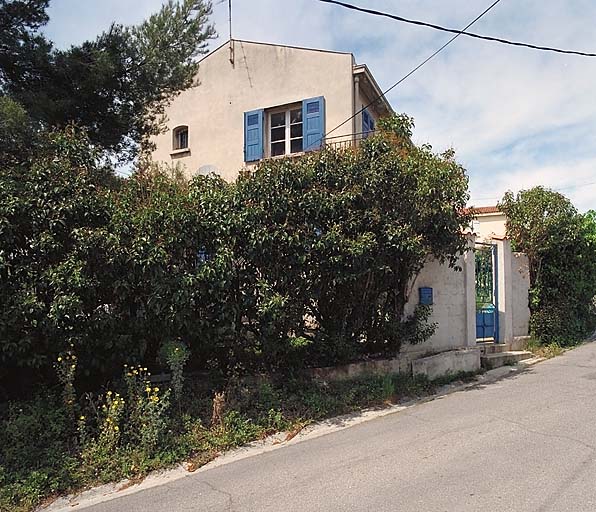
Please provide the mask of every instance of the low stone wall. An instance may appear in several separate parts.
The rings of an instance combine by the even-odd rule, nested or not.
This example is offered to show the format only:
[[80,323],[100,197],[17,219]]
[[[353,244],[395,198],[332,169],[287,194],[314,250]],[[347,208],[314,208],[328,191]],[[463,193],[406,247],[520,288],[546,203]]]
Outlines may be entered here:
[[432,380],[450,374],[456,374],[464,372],[475,372],[479,370],[481,365],[480,358],[480,349],[463,349],[444,352],[431,356],[422,358],[412,361],[412,372],[414,376],[419,375],[423,375]]
[[463,372],[474,372],[480,370],[480,351],[476,348],[452,350],[425,357],[423,353],[404,353],[395,358],[374,360],[352,363],[335,367],[315,368],[308,370],[308,376],[315,378],[328,381],[346,380],[355,378],[365,375],[384,375],[392,373],[397,373],[419,375],[424,375],[432,380],[450,374],[455,374]]
[[334,367],[313,368],[308,370],[309,376],[323,380],[335,381],[336,380],[346,380],[365,375],[383,375],[391,373],[410,373],[410,358],[406,356],[401,356],[390,359],[382,359],[358,362]]

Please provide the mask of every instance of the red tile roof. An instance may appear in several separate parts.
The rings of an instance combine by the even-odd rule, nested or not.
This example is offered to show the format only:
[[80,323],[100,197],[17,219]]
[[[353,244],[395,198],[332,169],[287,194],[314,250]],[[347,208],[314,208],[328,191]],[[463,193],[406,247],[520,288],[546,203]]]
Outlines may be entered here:
[[465,211],[466,213],[470,213],[478,215],[485,214],[495,214],[502,213],[500,209],[496,206],[487,206],[483,207],[476,207],[466,208]]

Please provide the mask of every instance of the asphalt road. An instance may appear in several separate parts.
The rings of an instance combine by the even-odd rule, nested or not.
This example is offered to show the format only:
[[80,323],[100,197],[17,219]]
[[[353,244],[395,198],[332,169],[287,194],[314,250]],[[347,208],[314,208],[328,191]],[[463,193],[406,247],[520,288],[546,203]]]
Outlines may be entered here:
[[459,392],[327,435],[198,473],[183,479],[84,509],[92,512],[265,511],[285,512],[334,511],[492,511],[596,511],[596,342],[532,367],[527,371],[491,384]]

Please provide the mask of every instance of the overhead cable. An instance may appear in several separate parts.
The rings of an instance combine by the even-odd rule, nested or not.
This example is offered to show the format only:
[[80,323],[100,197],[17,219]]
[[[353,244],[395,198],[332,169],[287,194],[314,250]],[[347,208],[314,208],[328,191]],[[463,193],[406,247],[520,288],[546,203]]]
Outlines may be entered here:
[[544,46],[521,42],[513,41],[501,38],[466,32],[466,29],[460,30],[449,28],[426,22],[410,19],[384,12],[361,7],[337,0],[319,0],[320,2],[338,5],[345,8],[373,15],[385,17],[398,21],[415,25],[426,27],[445,32],[447,32],[483,40],[509,45],[528,48],[536,50],[588,57],[596,57],[596,53],[572,50],[568,50],[554,47]]

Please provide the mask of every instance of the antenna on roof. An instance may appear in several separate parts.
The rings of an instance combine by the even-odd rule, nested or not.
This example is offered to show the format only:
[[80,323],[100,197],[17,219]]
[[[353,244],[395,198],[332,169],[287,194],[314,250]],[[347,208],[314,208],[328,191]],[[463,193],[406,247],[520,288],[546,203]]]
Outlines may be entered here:
[[230,54],[229,59],[232,65],[234,65],[234,42],[232,34],[232,0],[228,0],[229,16],[229,50]]

